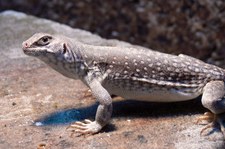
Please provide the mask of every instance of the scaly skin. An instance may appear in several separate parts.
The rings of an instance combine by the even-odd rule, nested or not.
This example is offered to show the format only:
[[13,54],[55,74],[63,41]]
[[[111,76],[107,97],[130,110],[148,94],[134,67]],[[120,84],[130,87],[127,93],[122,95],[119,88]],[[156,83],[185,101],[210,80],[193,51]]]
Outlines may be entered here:
[[[77,122],[70,126],[76,129],[76,132],[84,134],[89,133],[93,134],[98,132],[110,121],[112,110],[112,102],[111,95],[115,95],[120,96],[126,99],[161,102],[171,102],[189,100],[197,97],[202,94],[202,102],[203,106],[210,110],[215,116],[213,123],[219,123],[221,130],[224,134],[224,126],[222,120],[224,120],[225,104],[224,96],[225,92],[224,84],[225,78],[225,71],[220,68],[203,62],[197,59],[182,54],[178,56],[166,54],[146,49],[147,48],[129,48],[121,47],[99,46],[88,45],[67,37],[59,35],[54,35],[43,33],[37,33],[23,43],[23,49],[25,54],[36,57],[43,61],[51,67],[65,76],[74,79],[79,79],[89,87],[93,95],[99,103],[95,119],[95,121],[86,120],[83,122]],[[202,118],[205,119],[206,115]]]

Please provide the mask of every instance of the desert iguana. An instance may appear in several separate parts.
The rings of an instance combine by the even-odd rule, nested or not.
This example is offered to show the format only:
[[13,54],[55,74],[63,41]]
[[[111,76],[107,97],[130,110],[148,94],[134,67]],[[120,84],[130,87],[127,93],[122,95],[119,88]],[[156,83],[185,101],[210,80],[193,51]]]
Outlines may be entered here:
[[83,122],[77,122],[71,126],[79,133],[84,134],[88,133],[93,134],[99,132],[110,120],[112,112],[112,100],[111,95],[115,95],[120,96],[126,99],[132,99],[144,101],[165,102],[170,102],[183,101],[193,99],[202,94],[202,103],[204,107],[210,110],[212,114],[207,114],[201,119],[213,118],[212,124],[218,123],[224,135],[225,133],[223,122],[225,118],[225,88],[224,84],[225,78],[225,70],[213,65],[207,64],[197,59],[181,54],[177,56],[158,52],[150,50],[138,48],[113,46],[97,46],[85,44],[73,39],[60,35],[53,35],[45,33],[36,33],[22,44],[23,50],[25,54],[36,57],[43,61],[51,67],[65,76],[74,79],[79,79],[90,88],[92,94],[99,103],[95,119],[95,121],[86,120]]

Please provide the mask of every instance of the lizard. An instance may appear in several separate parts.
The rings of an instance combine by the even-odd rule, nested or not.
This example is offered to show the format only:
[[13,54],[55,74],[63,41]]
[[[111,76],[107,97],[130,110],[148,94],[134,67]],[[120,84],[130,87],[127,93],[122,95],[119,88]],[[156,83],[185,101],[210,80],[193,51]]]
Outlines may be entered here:
[[203,106],[209,110],[211,114],[205,114],[202,119],[209,119],[213,120],[202,130],[216,126],[213,124],[219,124],[221,132],[225,135],[224,121],[225,119],[225,70],[216,66],[204,62],[200,60],[184,54],[176,55],[163,53],[145,48],[110,46],[101,46],[86,44],[81,42],[76,39],[70,38],[66,36],[46,33],[37,33],[22,43],[23,52],[27,55],[35,57],[41,60],[58,72],[67,77],[73,79],[80,79],[90,90],[93,96],[99,102],[94,121],[86,119],[82,122],[78,121],[71,125],[77,133],[84,134],[94,134],[99,132],[104,126],[108,124],[111,118],[113,108],[112,103],[112,95],[120,96],[125,99],[130,99],[142,101],[159,102],[174,102],[190,100],[202,95],[201,102]]

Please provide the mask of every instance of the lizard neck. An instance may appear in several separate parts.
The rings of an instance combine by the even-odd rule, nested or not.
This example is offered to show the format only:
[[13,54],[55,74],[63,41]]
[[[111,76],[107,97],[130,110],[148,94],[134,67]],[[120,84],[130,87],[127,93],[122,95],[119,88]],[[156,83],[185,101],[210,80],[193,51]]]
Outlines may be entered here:
[[53,59],[49,61],[49,59],[41,58],[39,58],[52,68],[56,71],[69,78],[76,79],[80,79],[82,75],[82,74],[79,69],[80,66],[81,68],[81,64],[69,64],[62,62],[58,62],[57,60],[53,60]]

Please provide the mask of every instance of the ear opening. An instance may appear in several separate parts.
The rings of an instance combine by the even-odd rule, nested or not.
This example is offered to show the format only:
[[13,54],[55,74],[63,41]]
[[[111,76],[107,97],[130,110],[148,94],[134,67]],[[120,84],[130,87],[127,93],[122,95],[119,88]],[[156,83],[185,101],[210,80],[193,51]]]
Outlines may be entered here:
[[66,43],[63,43],[63,54],[65,54],[66,53],[68,49]]

